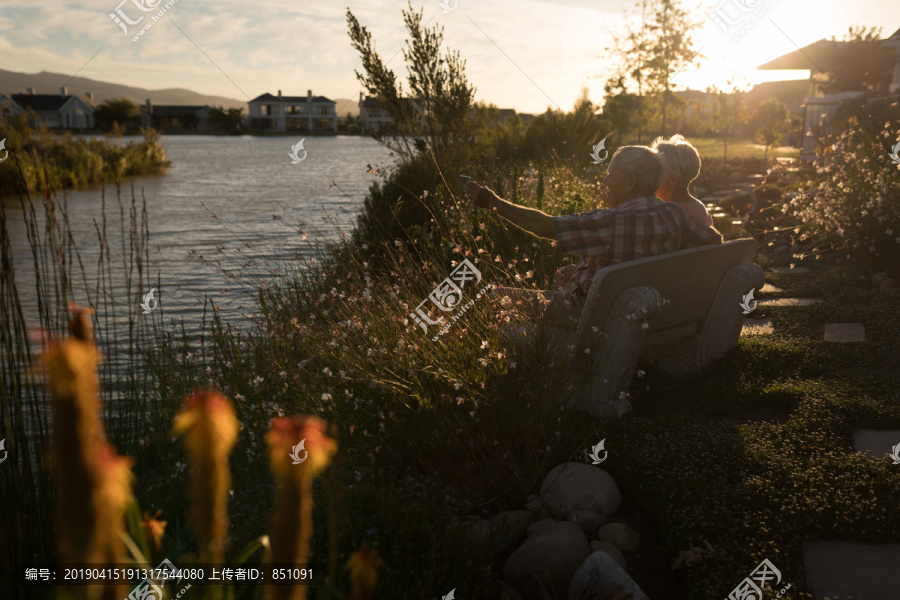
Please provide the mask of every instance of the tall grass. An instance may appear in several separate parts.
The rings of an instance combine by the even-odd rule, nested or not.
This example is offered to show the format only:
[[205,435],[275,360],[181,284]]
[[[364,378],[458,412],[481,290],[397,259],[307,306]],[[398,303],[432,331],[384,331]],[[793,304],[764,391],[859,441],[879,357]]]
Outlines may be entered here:
[[[130,203],[117,194],[113,207],[108,207],[105,191],[95,223],[96,241],[100,245],[95,264],[84,264],[70,221],[65,196],[60,196],[47,187],[37,199],[28,194],[0,201],[0,362],[0,409],[9,455],[0,472],[3,492],[0,507],[4,525],[0,530],[0,555],[4,572],[15,573],[15,561],[30,560],[45,561],[56,555],[53,546],[56,492],[46,467],[52,418],[47,394],[30,369],[35,341],[48,336],[58,336],[65,331],[70,303],[77,301],[95,308],[93,323],[102,357],[100,373],[107,391],[115,391],[115,398],[106,396],[103,408],[104,416],[116,425],[110,430],[110,439],[119,449],[129,453],[135,449],[139,425],[149,410],[146,381],[142,374],[142,355],[152,334],[148,319],[139,316],[136,298],[149,290],[147,209],[132,196]],[[114,236],[111,212],[117,208],[120,223]],[[13,239],[21,240],[24,233],[25,246],[15,247]]]

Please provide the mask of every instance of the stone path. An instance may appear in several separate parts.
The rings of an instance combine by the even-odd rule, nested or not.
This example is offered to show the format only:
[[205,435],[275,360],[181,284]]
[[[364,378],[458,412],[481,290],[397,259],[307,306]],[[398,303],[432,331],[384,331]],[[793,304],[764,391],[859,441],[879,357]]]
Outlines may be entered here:
[[830,323],[825,325],[824,340],[830,342],[865,342],[865,330],[863,325],[858,323]]
[[[872,455],[876,458],[880,459],[891,452],[893,447],[900,443],[900,430],[855,430],[853,433],[855,451]],[[900,464],[896,466],[900,469]],[[900,587],[897,592],[900,593]]]
[[785,307],[808,306],[815,304],[821,303],[823,299],[815,298],[777,298],[773,299],[759,300],[759,306]]
[[789,274],[787,275],[802,274],[809,273],[809,269],[805,267],[770,267],[768,271],[778,274]]
[[857,542],[804,542],[804,561],[807,583],[815,599],[820,600],[827,598],[842,600],[851,596],[855,600],[900,600],[900,571],[897,567],[900,562],[900,544],[865,544]]

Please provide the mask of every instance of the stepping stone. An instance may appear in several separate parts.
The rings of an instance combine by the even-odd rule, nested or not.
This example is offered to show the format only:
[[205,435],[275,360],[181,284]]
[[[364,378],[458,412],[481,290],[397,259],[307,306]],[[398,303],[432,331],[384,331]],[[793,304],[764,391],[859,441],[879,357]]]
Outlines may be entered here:
[[783,289],[773,285],[767,283],[758,291],[761,293],[779,293],[784,291]]
[[768,271],[778,274],[800,274],[807,273],[811,270],[805,267],[770,267]]
[[824,341],[835,342],[861,342],[865,341],[865,330],[863,325],[858,323],[830,323],[825,325]]
[[877,458],[882,458],[887,454],[891,453],[894,446],[900,443],[900,430],[855,430],[853,433],[854,447],[857,452],[873,454]]
[[838,598],[843,599],[850,596],[857,600],[885,600],[898,597],[897,593],[900,588],[900,570],[896,569],[900,561],[900,544],[865,544],[857,542],[804,542],[804,560],[807,584],[814,598]]
[[749,336],[769,334],[774,333],[774,329],[771,318],[755,319],[749,318],[745,318],[741,334],[743,336]]
[[757,303],[761,306],[782,307],[786,307],[809,306],[815,304],[821,303],[823,299],[815,298],[778,298],[774,299],[769,299],[761,300]]

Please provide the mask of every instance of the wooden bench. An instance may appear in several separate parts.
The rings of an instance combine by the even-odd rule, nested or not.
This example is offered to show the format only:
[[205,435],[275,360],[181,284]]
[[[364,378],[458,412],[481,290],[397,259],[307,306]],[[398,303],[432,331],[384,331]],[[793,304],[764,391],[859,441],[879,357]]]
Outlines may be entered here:
[[632,409],[627,394],[639,358],[653,360],[665,371],[676,376],[697,372],[735,346],[740,336],[745,316],[740,306],[745,294],[764,285],[764,273],[754,262],[758,242],[753,239],[740,239],[721,244],[698,247],[613,265],[596,272],[580,315],[574,315],[572,328],[543,325],[556,351],[565,352],[567,363],[565,387],[571,386],[572,406],[577,406],[599,416],[620,416]]

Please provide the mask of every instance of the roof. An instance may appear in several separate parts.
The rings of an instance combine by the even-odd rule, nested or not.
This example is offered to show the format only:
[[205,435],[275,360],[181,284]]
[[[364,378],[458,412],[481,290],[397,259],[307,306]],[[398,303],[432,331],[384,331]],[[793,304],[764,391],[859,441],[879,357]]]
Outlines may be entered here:
[[11,99],[23,108],[32,108],[36,111],[57,111],[73,96],[63,96],[59,94],[12,94]]
[[[273,102],[296,103],[306,103],[308,96],[275,96],[269,93],[265,93],[250,101],[250,103],[259,102]],[[311,101],[314,103],[327,103],[336,104],[336,102],[322,96],[311,96]]]
[[[843,45],[855,43],[851,41],[841,41],[821,39],[802,48],[781,56],[756,68],[763,70],[809,70],[813,73],[832,70],[838,53],[833,51]],[[878,44],[888,41],[900,41],[900,28],[888,38],[880,40],[872,40],[871,43]]]
[[203,109],[210,108],[206,105],[200,105],[196,106],[186,105],[151,105],[153,116],[178,116],[196,113],[197,112]]

